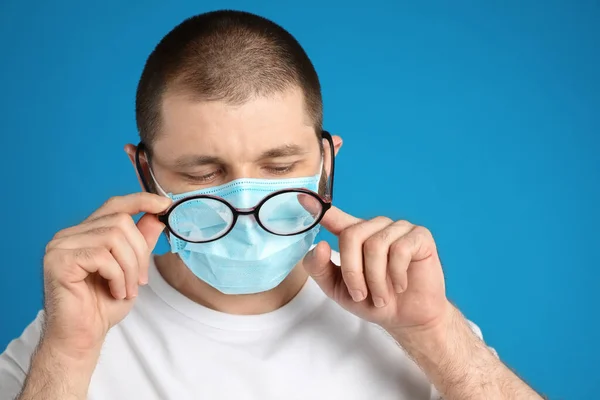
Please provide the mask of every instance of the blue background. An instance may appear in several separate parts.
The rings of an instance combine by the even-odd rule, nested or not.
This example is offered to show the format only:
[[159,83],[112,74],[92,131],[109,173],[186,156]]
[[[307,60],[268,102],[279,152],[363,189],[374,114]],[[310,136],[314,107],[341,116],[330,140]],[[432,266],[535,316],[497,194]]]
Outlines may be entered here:
[[134,91],[147,55],[165,33],[187,16],[217,8],[237,8],[259,13],[280,23],[300,40],[316,65],[323,84],[326,128],[343,136],[345,144],[338,158],[336,205],[359,217],[387,216],[407,219],[430,228],[436,236],[446,273],[449,295],[466,315],[480,325],[488,342],[532,385],[552,398],[584,399],[595,395],[599,370],[598,304],[600,220],[600,5],[599,1],[370,2],[352,4],[339,1],[268,2],[200,1],[3,1],[0,7],[0,95],[1,138],[0,175],[3,218],[0,275],[0,349],[20,333],[42,305],[41,267],[44,247],[56,231],[77,223],[109,197],[138,190],[137,181],[121,146],[138,140],[134,119]]

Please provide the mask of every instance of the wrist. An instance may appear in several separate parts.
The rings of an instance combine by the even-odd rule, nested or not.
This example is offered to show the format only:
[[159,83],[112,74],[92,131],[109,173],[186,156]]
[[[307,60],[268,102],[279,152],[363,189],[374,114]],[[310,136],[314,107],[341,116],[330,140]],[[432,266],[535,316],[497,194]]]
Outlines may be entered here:
[[426,359],[429,363],[438,364],[442,363],[449,359],[456,359],[457,355],[466,347],[470,347],[469,343],[473,340],[477,339],[466,321],[458,309],[448,302],[443,311],[438,318],[424,325],[400,329],[389,332],[392,336],[411,356]]
[[443,343],[452,329],[455,329],[457,324],[462,317],[459,311],[449,302],[446,303],[437,317],[422,325],[387,329],[387,330],[400,344],[409,343],[416,345],[431,343]]
[[55,365],[59,366],[61,371],[64,371],[70,375],[75,375],[84,377],[91,376],[97,363],[100,353],[100,346],[93,348],[89,348],[85,350],[66,346],[50,338],[43,338],[34,356],[33,363],[38,362],[48,365]]
[[44,327],[42,340],[40,346],[51,349],[54,354],[69,363],[85,363],[91,360],[95,360],[99,355],[104,341],[105,335],[87,333],[82,332],[77,335],[68,334],[63,329],[57,328],[58,324],[47,322]]
[[62,351],[50,341],[42,339],[31,361],[31,365],[19,400],[49,399],[80,400],[86,399],[91,379],[98,357],[90,353],[85,357],[75,357]]

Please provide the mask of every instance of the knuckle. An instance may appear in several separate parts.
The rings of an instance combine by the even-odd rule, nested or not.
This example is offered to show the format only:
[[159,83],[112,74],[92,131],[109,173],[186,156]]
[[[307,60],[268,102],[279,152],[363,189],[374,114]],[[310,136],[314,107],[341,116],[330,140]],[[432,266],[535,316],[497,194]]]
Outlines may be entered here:
[[46,244],[45,249],[45,254],[49,253],[50,251],[56,247],[59,241],[59,239],[55,238],[54,237],[51,241]]
[[109,207],[119,203],[120,201],[121,203],[122,196],[114,196],[112,197],[111,197],[104,202],[103,207]]
[[112,226],[104,226],[98,227],[93,229],[90,233],[95,235],[102,236],[106,239],[105,245],[112,247],[116,246],[123,238],[123,234],[119,228]]
[[379,223],[386,223],[390,224],[394,222],[393,221],[391,218],[383,216],[378,216],[374,218],[373,221],[375,221]]
[[79,248],[73,250],[73,256],[75,260],[88,261],[93,260],[95,256],[94,252],[92,249],[86,248]]
[[63,238],[70,235],[73,230],[75,227],[74,225],[73,227],[69,227],[61,230],[54,234],[53,238],[52,236],[52,241]]
[[405,228],[412,228],[413,226],[414,225],[410,222],[406,220],[398,220],[393,223],[395,226]]
[[376,289],[378,286],[383,284],[384,283],[384,279],[376,276],[368,276],[366,279],[367,285],[372,289]]
[[146,192],[137,192],[130,195],[133,201],[139,203],[146,204],[151,203],[154,199],[154,195],[150,193]]
[[52,268],[53,265],[57,263],[62,257],[61,258],[60,252],[54,251],[49,251],[44,255],[43,262],[44,270],[46,271]]
[[113,227],[107,226],[100,226],[102,227],[97,227],[90,230],[91,235],[92,234],[101,236],[105,235],[109,235],[115,230]]
[[386,233],[380,232],[365,241],[363,248],[364,253],[369,255],[371,254],[383,252],[387,249],[386,242],[387,236],[390,234]]
[[418,225],[413,228],[413,232],[414,232],[421,235],[427,235],[431,236],[431,232],[426,228],[423,226]]
[[417,236],[421,236],[422,238],[429,239],[433,238],[433,236],[429,229],[425,228],[427,227],[420,226],[416,226],[413,230],[414,234]]
[[363,276],[357,271],[349,269],[345,269],[341,272],[343,273],[344,280],[349,283],[354,284],[359,283]]
[[351,226],[346,229],[340,234],[339,239],[344,242],[349,243],[353,243],[357,241],[359,239],[360,235],[364,228],[362,223],[358,223],[356,224]]
[[355,236],[356,234],[356,228],[352,227],[350,227],[341,232],[339,236],[339,240],[345,243],[351,242]]
[[390,247],[390,251],[394,256],[399,257],[397,256],[404,257],[410,255],[410,250],[409,243],[404,239],[400,239],[392,244]]
[[125,213],[117,213],[113,215],[113,216],[115,223],[115,225],[122,229],[123,230],[128,229],[131,224],[133,220],[131,216],[129,214]]

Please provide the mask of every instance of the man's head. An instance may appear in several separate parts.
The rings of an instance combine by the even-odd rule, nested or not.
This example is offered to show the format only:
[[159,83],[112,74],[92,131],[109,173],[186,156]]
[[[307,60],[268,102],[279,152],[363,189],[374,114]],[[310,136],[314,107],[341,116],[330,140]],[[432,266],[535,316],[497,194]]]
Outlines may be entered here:
[[[153,170],[159,183],[168,191],[179,193],[224,183],[241,177],[278,178],[309,176],[317,172],[321,159],[319,136],[323,117],[320,84],[313,65],[299,43],[285,30],[271,21],[249,13],[233,11],[218,11],[195,16],[183,22],[164,37],[149,57],[139,83],[136,100],[136,119],[141,138],[153,156]],[[132,156],[135,147],[128,146],[127,152]],[[335,137],[336,149],[341,145],[341,140]]]

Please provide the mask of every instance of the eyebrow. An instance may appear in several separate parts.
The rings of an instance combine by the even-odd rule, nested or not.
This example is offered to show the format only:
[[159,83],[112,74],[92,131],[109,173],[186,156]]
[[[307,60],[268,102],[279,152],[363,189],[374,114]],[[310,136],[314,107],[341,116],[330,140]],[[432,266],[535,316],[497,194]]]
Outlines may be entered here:
[[197,155],[190,155],[186,156],[183,156],[177,159],[174,163],[175,167],[180,168],[187,168],[215,164],[222,164],[224,163],[222,159],[218,157],[211,156]]
[[300,146],[293,144],[287,144],[274,148],[270,149],[264,152],[259,156],[258,161],[262,160],[274,158],[287,157],[307,154],[309,152]]
[[[186,168],[218,164],[226,164],[221,158],[215,156],[199,155],[186,155],[177,159],[174,164],[178,168]],[[258,161],[269,159],[303,155],[309,152],[298,145],[290,144],[280,146],[265,151],[258,157]]]

